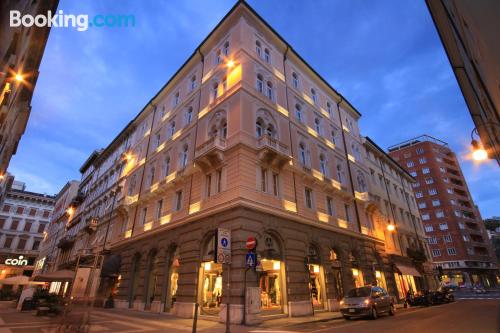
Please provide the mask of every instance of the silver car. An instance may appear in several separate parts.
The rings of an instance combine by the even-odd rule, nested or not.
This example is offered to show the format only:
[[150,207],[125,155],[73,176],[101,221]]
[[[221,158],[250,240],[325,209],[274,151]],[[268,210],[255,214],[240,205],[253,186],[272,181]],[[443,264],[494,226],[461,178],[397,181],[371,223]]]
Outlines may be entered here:
[[375,286],[365,286],[359,288],[351,289],[341,301],[340,304],[341,308],[340,311],[345,319],[349,319],[352,317],[370,317],[376,320],[381,313],[387,313],[391,316],[395,314],[395,307],[392,299],[383,288]]

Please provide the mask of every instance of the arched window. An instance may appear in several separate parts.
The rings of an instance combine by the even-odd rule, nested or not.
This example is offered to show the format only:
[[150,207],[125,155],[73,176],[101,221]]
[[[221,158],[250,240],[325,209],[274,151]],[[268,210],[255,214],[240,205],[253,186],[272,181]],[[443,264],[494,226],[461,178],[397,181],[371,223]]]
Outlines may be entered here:
[[261,93],[265,92],[264,91],[264,89],[263,76],[260,74],[257,75],[256,85],[256,89]]
[[212,101],[214,101],[219,95],[219,84],[216,80],[212,85],[212,89],[211,93]]
[[260,41],[256,41],[256,52],[260,58],[261,56],[262,58],[262,49]]
[[301,164],[305,165],[303,166],[307,165],[307,154],[306,147],[304,143],[300,143],[299,146],[299,156]]
[[271,100],[273,100],[273,89],[272,82],[268,81],[267,81],[266,88],[266,96]]
[[340,183],[343,184],[344,180],[342,168],[343,167],[339,164],[338,163],[336,167],[337,171],[337,178]]
[[224,49],[223,47],[224,53],[225,56],[229,56],[229,45],[230,47],[229,41],[226,41],[224,44]]
[[366,182],[364,177],[362,173],[358,171],[357,180],[360,192],[365,192],[367,191]]
[[221,52],[221,50],[220,49],[216,51],[215,60],[215,64],[220,64],[221,62],[222,57]]
[[188,158],[188,146],[186,143],[186,146],[185,144],[181,153],[181,167],[183,168],[187,166]]
[[328,111],[329,115],[332,115],[332,106],[330,102],[328,102],[326,103],[327,109],[327,113]]
[[221,126],[221,134],[223,138],[227,138],[227,123],[225,119],[223,121],[222,119]]
[[153,166],[151,166],[149,176],[149,186],[150,186],[154,183],[155,173],[155,167]]
[[318,99],[315,89],[311,88],[311,96],[313,100],[313,101],[316,105],[318,101]]
[[295,103],[295,114],[297,119],[302,122],[303,120],[302,109],[301,105],[297,103],[296,105]]
[[186,112],[186,123],[187,125],[191,123],[193,115],[193,108],[191,107],[189,107]]
[[171,121],[169,126],[168,137],[170,138],[174,135],[175,131],[175,127],[176,127],[175,121]]
[[210,131],[209,135],[213,137],[217,136],[218,132],[216,125],[213,125],[210,130]]
[[193,91],[196,87],[196,77],[194,74],[191,78],[190,83],[190,91]]
[[321,122],[320,118],[315,118],[314,121],[315,130],[318,134],[322,134],[321,127]]
[[174,96],[173,105],[176,106],[179,104],[180,100],[180,93],[178,92],[176,92]]
[[256,137],[258,138],[262,136],[264,132],[264,123],[262,119],[260,118],[258,118],[256,122]]
[[275,130],[273,124],[268,124],[268,125],[266,129],[266,133],[269,137],[274,138],[275,136]]
[[299,87],[299,79],[297,73],[293,72],[292,75],[292,80],[294,88],[298,89]]
[[359,147],[356,146],[358,145],[352,144],[351,146],[352,152],[356,160],[361,160],[361,156],[360,152]]
[[331,137],[333,144],[336,144],[336,134],[335,130],[332,130],[331,133]]
[[266,48],[264,51],[264,59],[267,63],[271,63],[271,58],[270,51]]
[[320,165],[320,170],[323,175],[323,176],[327,177],[327,162],[325,156],[322,154],[321,153],[319,157]]
[[166,156],[163,165],[163,176],[165,177],[169,175],[170,171],[170,156]]

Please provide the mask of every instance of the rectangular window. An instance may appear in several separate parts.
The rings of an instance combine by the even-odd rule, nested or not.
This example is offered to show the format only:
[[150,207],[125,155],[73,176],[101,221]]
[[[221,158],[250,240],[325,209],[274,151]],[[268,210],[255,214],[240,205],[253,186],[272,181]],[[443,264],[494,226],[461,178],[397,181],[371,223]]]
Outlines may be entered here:
[[424,149],[422,148],[418,148],[417,150],[416,148],[416,152],[419,156],[420,155],[424,153]]
[[453,194],[454,192],[452,188],[448,188],[447,191],[449,194]]
[[30,232],[32,224],[31,222],[26,222],[24,227],[24,231],[26,232]]
[[10,212],[11,206],[7,204],[4,204],[3,208],[3,212]]
[[261,191],[266,192],[267,192],[267,169],[262,168],[261,171]]
[[423,174],[429,174],[430,173],[430,169],[428,168],[423,168],[422,171]]
[[416,192],[415,195],[416,198],[422,198],[423,197],[423,193],[421,192]]
[[424,202],[419,202],[418,207],[421,209],[426,208],[426,203]]
[[434,207],[439,206],[440,206],[440,200],[436,199],[434,200],[432,200],[432,204]]
[[4,245],[4,248],[10,248],[12,244],[13,238],[14,237],[6,237]]
[[437,257],[441,256],[441,253],[439,249],[432,249],[432,255],[433,257]]
[[175,207],[176,211],[177,211],[181,210],[182,206],[182,191],[177,191],[176,194],[176,198]]
[[414,166],[414,162],[412,161],[408,161],[407,163],[407,167],[413,167]]
[[4,219],[0,219],[0,229],[3,229],[4,228],[5,222],[7,220]]
[[467,253],[470,255],[474,255],[475,253],[473,248],[467,248]]
[[463,239],[465,242],[469,242],[470,240],[468,236],[467,235],[463,235]]
[[457,253],[455,248],[447,248],[447,251],[448,255],[456,255]]
[[465,229],[465,225],[462,223],[460,222],[458,223],[459,229],[464,230]]
[[437,194],[437,190],[435,189],[429,189],[428,193],[430,194],[428,195],[436,195]]
[[452,242],[452,236],[450,235],[447,235],[443,236],[444,243],[445,242],[449,243]]
[[331,197],[327,197],[326,200],[327,209],[328,215],[333,216],[334,214],[333,205],[333,201]]
[[43,218],[49,218],[50,212],[50,211],[45,210],[43,213]]
[[413,177],[417,177],[417,172],[416,171],[412,171],[411,173],[410,171],[410,175]]
[[416,182],[412,184],[413,189],[414,188],[416,188],[420,187],[420,183],[418,182]]
[[24,212],[24,207],[20,206],[18,206],[16,212],[16,214],[22,215]]
[[313,207],[312,190],[309,188],[305,188],[305,199],[307,208],[313,209],[311,208]]
[[209,175],[206,175],[206,195],[208,198],[211,194],[212,178],[211,174],[207,174]]
[[350,206],[346,204],[344,206],[345,209],[346,221],[350,222]]
[[31,216],[35,216],[37,212],[37,209],[35,208],[31,208],[29,214]]
[[436,217],[437,218],[444,218],[444,212],[442,211],[438,211],[435,213]]
[[11,230],[17,230],[19,223],[19,221],[17,220],[13,220],[10,227]]
[[430,218],[430,216],[427,212],[426,214],[422,214],[422,220],[429,220]]
[[425,180],[426,184],[433,184],[434,182],[433,178],[426,178]]
[[450,201],[451,206],[452,205],[456,205],[456,200],[452,199]]
[[428,232],[433,232],[433,226],[431,225],[425,225],[425,231]]
[[427,162],[426,158],[420,158],[419,161],[420,164],[425,164]]
[[428,243],[431,244],[437,244],[437,238],[434,236],[428,238]]
[[439,229],[442,230],[448,230],[448,226],[447,223],[440,223],[439,225]]
[[42,241],[38,240],[36,240],[33,242],[32,249],[33,250],[38,250],[39,248],[40,242]]
[[279,196],[279,175],[277,173],[273,173],[273,193],[275,196]]
[[159,200],[157,203],[157,207],[156,218],[159,219],[162,217],[163,200]]
[[219,193],[221,192],[222,188],[222,170],[220,169],[216,171],[217,177],[217,181],[216,192]]
[[462,217],[462,215],[460,211],[456,210],[455,209],[454,213],[456,217]]
[[146,223],[147,215],[147,207],[143,208],[142,210],[141,225],[144,225]]
[[20,238],[17,245],[17,249],[20,250],[24,250],[26,245],[27,239],[23,238]]
[[446,169],[442,167],[439,168],[441,173],[445,173],[446,171]]

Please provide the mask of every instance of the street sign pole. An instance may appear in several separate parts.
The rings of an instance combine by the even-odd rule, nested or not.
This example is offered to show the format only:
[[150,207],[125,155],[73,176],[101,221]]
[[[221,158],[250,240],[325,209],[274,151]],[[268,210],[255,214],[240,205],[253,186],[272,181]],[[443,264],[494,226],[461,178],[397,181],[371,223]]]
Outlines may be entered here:
[[227,281],[227,296],[226,315],[226,333],[230,333],[230,279],[231,263],[227,264],[227,272],[228,270],[227,276],[228,274]]

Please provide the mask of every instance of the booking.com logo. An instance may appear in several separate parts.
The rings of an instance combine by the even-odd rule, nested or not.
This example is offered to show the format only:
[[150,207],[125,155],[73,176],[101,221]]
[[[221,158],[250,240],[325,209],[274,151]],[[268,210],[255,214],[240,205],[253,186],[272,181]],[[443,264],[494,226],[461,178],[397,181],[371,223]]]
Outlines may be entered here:
[[62,27],[67,28],[71,27],[76,29],[78,31],[86,31],[90,27],[135,27],[135,15],[104,15],[100,14],[93,16],[89,21],[89,15],[85,14],[73,15],[75,14],[64,14],[62,9],[55,14],[50,11],[47,12],[47,15],[41,14],[35,16],[27,14],[23,16],[20,11],[12,10],[10,13],[10,27],[18,27],[22,25],[24,27],[30,27],[34,25],[38,27],[53,27],[58,28]]

